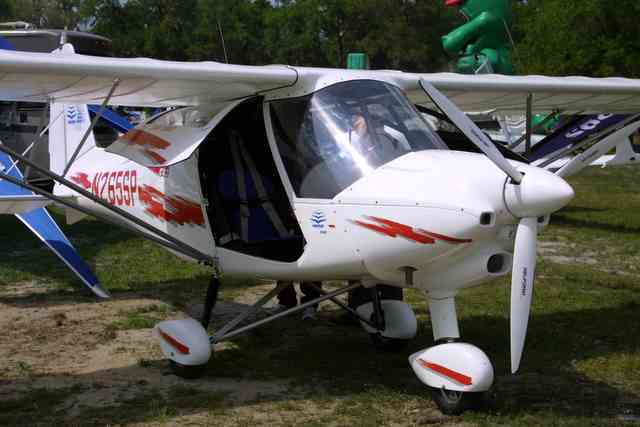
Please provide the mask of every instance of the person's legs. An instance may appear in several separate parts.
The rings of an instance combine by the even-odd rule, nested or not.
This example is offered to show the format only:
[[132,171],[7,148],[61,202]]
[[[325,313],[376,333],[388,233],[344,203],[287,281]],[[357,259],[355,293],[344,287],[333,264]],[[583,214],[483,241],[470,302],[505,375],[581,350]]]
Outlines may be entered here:
[[300,289],[303,295],[301,299],[301,303],[307,302],[317,298],[321,296],[321,294],[316,288],[322,289],[322,282],[318,281],[311,282],[300,282]]
[[[319,297],[322,295],[316,288],[322,288],[322,282],[316,281],[312,282],[300,282],[300,289],[303,295],[301,299],[301,303],[303,304]],[[303,319],[314,319],[317,309],[318,305],[316,304],[306,308],[303,312]]]
[[[290,284],[284,288],[283,288],[277,296],[279,304],[285,307],[290,308],[294,307],[298,304],[297,295],[292,282],[286,282]],[[278,281],[277,284],[278,285],[284,282]]]

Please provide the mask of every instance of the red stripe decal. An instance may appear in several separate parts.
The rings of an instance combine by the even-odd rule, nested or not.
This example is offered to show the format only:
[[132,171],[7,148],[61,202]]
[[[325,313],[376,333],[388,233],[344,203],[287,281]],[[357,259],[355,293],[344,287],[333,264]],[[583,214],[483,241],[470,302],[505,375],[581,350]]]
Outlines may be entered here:
[[171,143],[157,136],[143,130],[139,129],[133,129],[122,136],[122,139],[127,141],[131,144],[160,149],[165,149],[171,145]]
[[400,236],[422,244],[433,244],[438,240],[453,244],[471,243],[472,239],[459,239],[421,229],[417,229],[410,226],[399,223],[383,218],[371,216],[364,217],[376,223],[370,223],[357,220],[351,221],[360,226],[386,235],[394,238]]
[[202,226],[205,224],[201,206],[197,203],[180,196],[168,196],[155,188],[148,185],[144,185],[138,189],[139,198],[142,204],[146,205],[145,212],[153,216],[163,220],[175,223],[179,225],[192,224]]
[[188,347],[178,341],[177,340],[166,333],[159,328],[158,329],[159,333],[162,338],[179,352],[186,355],[190,353],[190,351]]
[[440,234],[421,229],[418,229],[419,232],[426,234],[438,240],[442,240],[451,243],[457,244],[468,243],[472,242],[472,240],[470,239],[459,239]]
[[133,129],[122,136],[120,140],[132,146],[140,148],[142,154],[146,156],[150,160],[156,164],[166,163],[167,159],[155,150],[163,151],[170,146],[171,142],[146,131],[141,129]]
[[72,175],[71,180],[80,185],[86,189],[90,188],[91,186],[91,181],[89,181],[87,173],[79,172],[73,176]]
[[155,163],[158,164],[166,163],[167,159],[154,151],[148,149],[144,149],[143,152],[147,157],[148,158]]
[[466,375],[457,372],[438,364],[430,362],[425,361],[418,357],[418,361],[421,366],[425,368],[445,376],[463,385],[468,386],[472,385],[472,378]]

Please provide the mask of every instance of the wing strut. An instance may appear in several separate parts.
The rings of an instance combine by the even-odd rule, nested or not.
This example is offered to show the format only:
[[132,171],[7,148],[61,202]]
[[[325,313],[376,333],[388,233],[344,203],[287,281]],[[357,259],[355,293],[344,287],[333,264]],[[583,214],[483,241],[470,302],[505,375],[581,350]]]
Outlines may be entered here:
[[[542,128],[563,111],[559,109],[555,109],[549,114],[540,122],[531,128],[532,133]],[[521,143],[525,141],[527,137],[526,133],[523,135],[514,142],[507,147],[512,150],[518,147]]]
[[[52,202],[49,199],[36,195],[29,191],[5,181],[0,181],[0,202],[2,206],[0,213],[12,213],[57,256],[61,259],[78,278],[95,294],[102,299],[110,296],[108,291],[102,287],[99,281],[91,269],[82,259],[75,248],[56,223],[44,206]],[[0,168],[7,175],[23,183],[24,177],[18,168],[12,169],[11,164],[15,164],[11,158],[4,153],[0,153]]]
[[66,176],[67,173],[79,154],[87,139],[92,133],[94,128],[100,119],[109,101],[113,95],[120,82],[121,81],[117,78],[113,80],[113,84],[107,96],[101,105],[90,126],[86,131],[81,140],[67,164],[62,174],[62,177]]
[[532,115],[533,100],[533,96],[530,92],[527,97],[526,102],[526,121],[525,126],[526,124],[525,139],[525,152],[529,152],[531,148],[532,127],[533,113]]
[[[152,226],[118,207],[110,204],[63,177],[43,168],[5,145],[0,144],[0,150],[6,154],[19,160],[37,171],[59,183],[73,190],[96,203],[161,238],[142,233],[134,227],[130,227],[132,231],[142,235],[168,248],[184,254],[208,265],[211,265],[217,268],[217,259],[194,248],[188,245],[165,232]],[[0,178],[44,196],[61,204],[111,223],[116,223],[106,215],[99,214],[81,206],[77,203],[63,199],[30,184],[17,180],[3,173],[0,173]]]

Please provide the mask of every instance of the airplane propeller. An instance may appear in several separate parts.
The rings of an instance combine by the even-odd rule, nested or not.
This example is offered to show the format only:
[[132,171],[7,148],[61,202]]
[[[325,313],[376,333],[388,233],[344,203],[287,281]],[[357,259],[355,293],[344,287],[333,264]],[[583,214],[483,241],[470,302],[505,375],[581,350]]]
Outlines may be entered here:
[[500,152],[486,134],[461,110],[431,84],[424,79],[420,79],[420,84],[422,88],[437,106],[443,111],[460,130],[464,134],[495,164],[509,176],[516,183],[521,183],[523,176]]
[[518,225],[515,239],[511,286],[510,321],[510,337],[511,369],[514,374],[519,367],[523,351],[532,299],[536,264],[537,236],[537,217],[527,217],[521,219]]
[[560,177],[538,168],[530,167],[526,168],[526,176],[515,168],[500,152],[486,134],[462,111],[443,94],[422,78],[419,84],[431,99],[451,120],[490,160],[511,178],[510,185],[505,185],[504,194],[505,204],[512,215],[520,219],[515,238],[511,288],[510,325],[511,370],[514,374],[519,368],[525,341],[532,299],[536,262],[538,217],[547,215],[565,206],[574,196],[573,189]]

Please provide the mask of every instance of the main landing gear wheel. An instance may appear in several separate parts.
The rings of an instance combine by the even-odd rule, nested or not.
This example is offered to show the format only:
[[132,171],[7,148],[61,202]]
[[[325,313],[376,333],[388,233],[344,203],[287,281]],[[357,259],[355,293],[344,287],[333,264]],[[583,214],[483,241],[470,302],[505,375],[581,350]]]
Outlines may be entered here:
[[488,396],[488,392],[466,392],[450,390],[446,390],[444,387],[439,389],[437,388],[429,387],[433,399],[440,411],[446,415],[459,415],[468,410],[475,410],[480,409],[486,406]]
[[[348,306],[355,310],[362,305],[372,301],[372,297],[371,290],[363,287],[359,287],[348,293]],[[379,298],[382,300],[394,300],[403,301],[403,289],[386,285],[377,285],[375,287],[378,291]]]
[[181,378],[188,379],[194,379],[202,377],[206,370],[207,364],[212,354],[211,343],[206,329],[210,323],[211,313],[216,304],[220,285],[219,279],[213,275],[208,288],[201,320],[198,321],[192,318],[177,320],[169,320],[158,323],[154,329],[154,334],[159,341],[162,352],[169,361],[169,365],[172,373]]
[[403,289],[384,285],[378,285],[370,289],[358,288],[350,295],[349,304],[354,309],[363,317],[378,327],[376,328],[361,322],[361,326],[367,331],[376,349],[387,352],[399,351],[407,347],[408,343],[415,335],[417,328],[415,315],[409,306],[403,302]]

